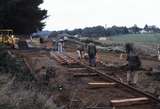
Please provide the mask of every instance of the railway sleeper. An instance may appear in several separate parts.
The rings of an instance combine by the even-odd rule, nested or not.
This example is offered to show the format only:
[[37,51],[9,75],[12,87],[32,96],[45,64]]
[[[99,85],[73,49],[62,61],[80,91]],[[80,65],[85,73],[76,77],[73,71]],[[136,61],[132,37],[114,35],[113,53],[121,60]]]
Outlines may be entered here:
[[140,97],[136,98],[132,98],[124,99],[110,100],[111,105],[114,107],[128,106],[135,105],[145,104],[150,102],[149,98],[145,97]]
[[88,88],[92,89],[105,88],[113,87],[117,86],[117,84],[113,82],[89,82],[88,84]]
[[81,67],[83,68],[69,68],[68,71],[86,71],[88,69]]
[[89,67],[91,66],[87,66],[84,64],[80,64],[89,70],[90,71],[96,73],[105,80],[110,80],[117,83],[122,86],[132,90],[135,91],[135,92],[140,94],[144,96],[149,98],[151,100],[159,104],[160,104],[160,99],[159,99],[152,95],[142,91],[137,88],[130,86],[119,81],[110,76],[104,72],[102,72],[98,70],[95,68]]

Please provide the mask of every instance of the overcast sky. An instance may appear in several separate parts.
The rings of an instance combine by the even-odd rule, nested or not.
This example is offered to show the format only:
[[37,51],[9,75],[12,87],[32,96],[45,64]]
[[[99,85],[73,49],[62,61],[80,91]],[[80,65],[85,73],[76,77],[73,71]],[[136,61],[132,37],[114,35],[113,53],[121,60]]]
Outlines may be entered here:
[[46,26],[43,30],[58,30],[69,29],[69,30],[77,28],[81,28],[99,25],[105,26],[107,23],[107,27],[114,26],[112,25],[123,26],[132,26],[136,24],[141,27],[144,27],[145,24],[154,25],[160,26],[160,0],[44,0],[44,3],[40,6],[45,9],[49,11],[48,12],[49,18],[46,19]]

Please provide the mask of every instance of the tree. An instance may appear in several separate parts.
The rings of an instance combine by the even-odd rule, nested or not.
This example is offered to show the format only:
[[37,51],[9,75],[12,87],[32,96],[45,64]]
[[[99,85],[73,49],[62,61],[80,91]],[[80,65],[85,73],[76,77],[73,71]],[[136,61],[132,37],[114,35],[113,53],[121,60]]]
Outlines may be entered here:
[[140,32],[141,28],[140,28],[135,24],[134,26],[130,28],[131,32],[131,33],[135,33],[135,34]]
[[128,34],[129,32],[127,27],[123,27],[113,26],[112,27],[107,29],[106,32],[106,36],[118,35],[123,34]]
[[144,30],[148,32],[149,32],[149,28],[147,24],[144,26]]
[[154,25],[153,25],[149,27],[149,31],[150,31],[154,33],[159,33],[160,31],[160,29]]
[[36,32],[42,30],[46,23],[42,22],[46,17],[47,19],[47,10],[43,10],[39,8],[39,5],[43,3],[43,0],[0,0],[0,29],[13,29],[16,34],[30,34],[34,32]]
[[58,33],[57,31],[53,31],[48,37],[50,38],[55,37],[57,37]]
[[78,35],[76,34],[80,35],[82,33],[82,29],[75,29],[71,32],[72,34],[70,35]]
[[93,27],[88,27],[83,29],[82,32],[82,36],[91,37],[98,37],[105,36],[105,28],[102,26],[97,26]]

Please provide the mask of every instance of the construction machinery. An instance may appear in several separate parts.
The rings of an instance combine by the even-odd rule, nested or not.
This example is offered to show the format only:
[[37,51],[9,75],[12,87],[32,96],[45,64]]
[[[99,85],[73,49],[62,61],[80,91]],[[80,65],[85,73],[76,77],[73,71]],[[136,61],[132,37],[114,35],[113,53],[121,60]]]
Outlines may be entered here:
[[10,45],[11,47],[15,47],[15,44],[18,39],[14,36],[13,31],[12,29],[0,29],[0,43]]

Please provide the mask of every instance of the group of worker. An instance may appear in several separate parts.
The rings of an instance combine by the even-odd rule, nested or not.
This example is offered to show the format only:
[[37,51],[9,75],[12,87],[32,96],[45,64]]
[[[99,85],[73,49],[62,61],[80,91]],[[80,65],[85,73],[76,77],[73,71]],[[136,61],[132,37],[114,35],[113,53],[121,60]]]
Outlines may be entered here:
[[[136,84],[137,80],[138,80],[137,77],[136,71],[141,67],[141,62],[138,55],[135,50],[133,44],[129,43],[128,42],[125,46],[126,50],[128,65],[127,79],[127,83],[132,85]],[[96,47],[94,43],[89,43],[88,45],[84,45],[78,46],[76,50],[77,56],[80,61],[83,59],[81,58],[88,59],[89,63],[90,66],[95,67],[96,67],[96,57],[97,51]],[[64,45],[64,40],[62,39],[60,39],[57,44],[58,51],[60,53],[64,51],[63,47]]]
[[[128,65],[127,79],[127,83],[130,84],[135,85],[137,81],[138,80],[136,71],[141,67],[141,62],[137,53],[136,54],[136,50],[134,48],[133,44],[127,43],[125,46],[126,50]],[[89,62],[89,65],[93,67],[97,66],[96,65],[96,56],[97,52],[96,47],[94,43],[89,43],[87,47],[84,48],[84,46],[80,46],[78,47],[76,53],[77,51],[78,58],[80,61],[83,57],[86,58],[86,54],[85,52],[89,53],[87,54]],[[83,50],[85,49],[87,48],[87,50]]]
[[77,52],[78,59],[81,60],[82,58],[87,59],[89,60],[89,64],[90,66],[94,66],[95,68],[96,64],[96,54],[97,52],[96,47],[94,43],[89,43],[88,46],[83,46],[85,45],[78,46],[76,53]]

